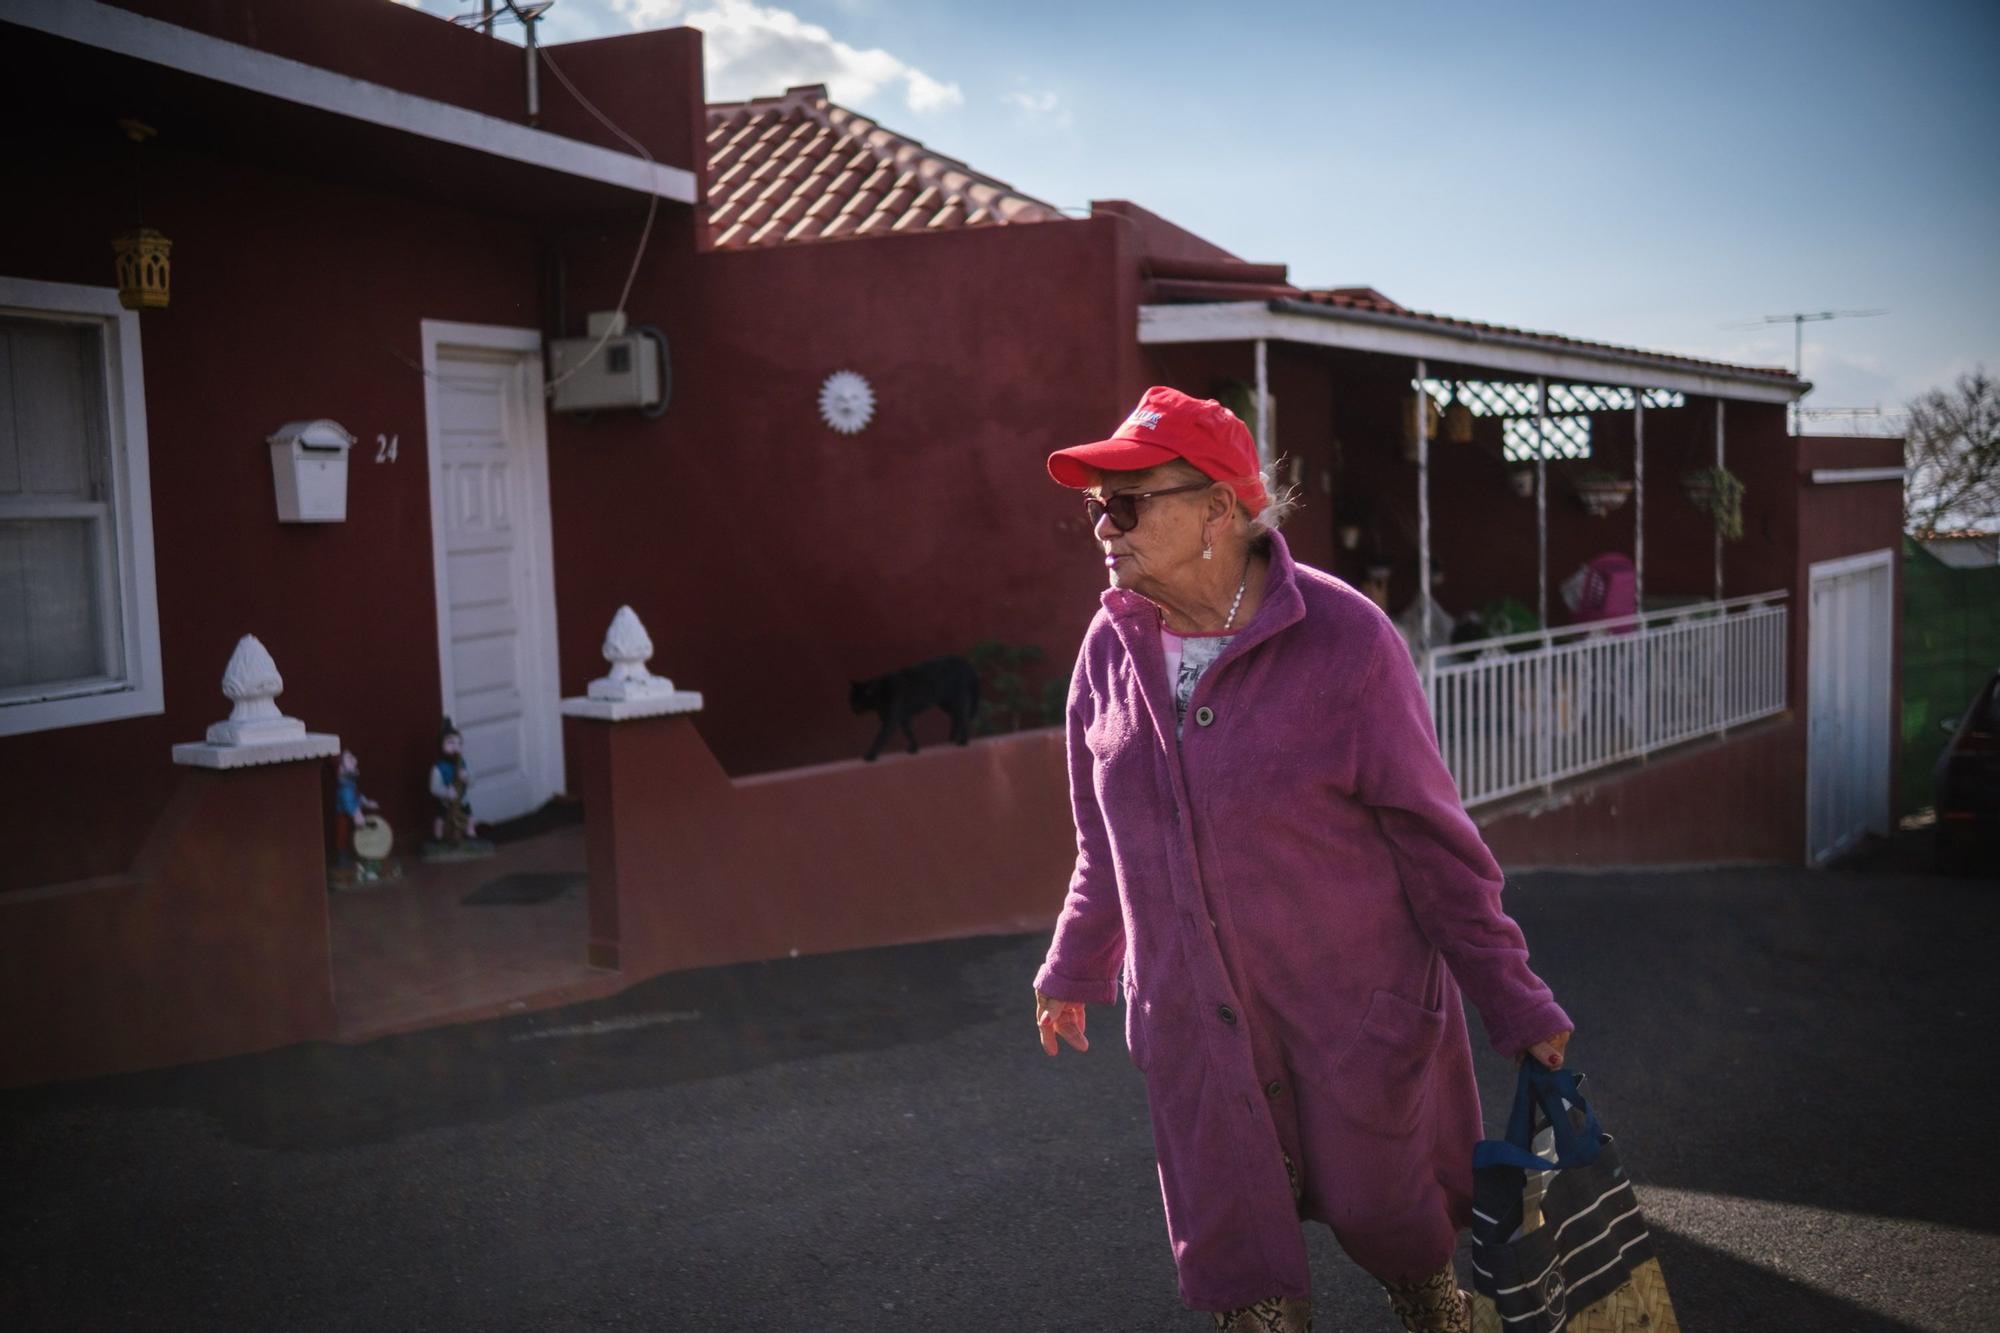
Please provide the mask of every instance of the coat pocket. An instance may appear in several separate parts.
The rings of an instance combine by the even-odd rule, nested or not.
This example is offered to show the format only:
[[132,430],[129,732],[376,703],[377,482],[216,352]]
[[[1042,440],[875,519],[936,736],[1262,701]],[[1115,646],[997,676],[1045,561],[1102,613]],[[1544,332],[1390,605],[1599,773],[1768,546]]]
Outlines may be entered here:
[[1354,1038],[1331,1065],[1325,1079],[1340,1113],[1361,1127],[1389,1137],[1411,1133],[1428,1106],[1432,1066],[1446,1027],[1443,1009],[1429,1009],[1386,990],[1375,990]]

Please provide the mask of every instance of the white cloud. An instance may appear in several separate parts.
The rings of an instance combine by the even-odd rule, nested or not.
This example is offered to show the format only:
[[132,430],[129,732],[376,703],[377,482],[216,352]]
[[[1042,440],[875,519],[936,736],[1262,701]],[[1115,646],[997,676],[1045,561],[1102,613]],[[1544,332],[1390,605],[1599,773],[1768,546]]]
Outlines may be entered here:
[[673,26],[681,22],[681,15],[686,7],[684,0],[609,0],[613,12],[626,19],[633,30]]
[[834,102],[864,104],[886,89],[901,86],[904,102],[912,112],[927,113],[961,105],[964,97],[957,83],[943,82],[880,48],[859,49],[834,37],[826,28],[804,21],[788,10],[745,0],[610,0],[611,8],[632,30],[679,24],[701,29],[705,37],[707,95],[713,100],[726,101],[781,93],[787,87],[824,82]]
[[1072,123],[1072,114],[1054,90],[1030,88],[1023,79],[1021,87],[1000,95],[1001,102],[1014,109],[1016,121],[1021,125],[1048,129],[1068,129]]
[[905,74],[908,86],[907,101],[912,110],[921,112],[940,109],[961,104],[964,98],[957,84],[944,84],[911,67]]

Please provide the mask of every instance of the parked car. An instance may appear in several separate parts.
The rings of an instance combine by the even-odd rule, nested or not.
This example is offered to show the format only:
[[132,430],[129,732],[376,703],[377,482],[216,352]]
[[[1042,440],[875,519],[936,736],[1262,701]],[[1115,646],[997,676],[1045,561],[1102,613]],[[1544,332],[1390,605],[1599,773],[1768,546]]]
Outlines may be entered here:
[[1945,723],[1952,733],[1937,763],[1935,781],[1936,853],[1939,869],[2000,874],[2000,670],[1994,671],[1956,725]]

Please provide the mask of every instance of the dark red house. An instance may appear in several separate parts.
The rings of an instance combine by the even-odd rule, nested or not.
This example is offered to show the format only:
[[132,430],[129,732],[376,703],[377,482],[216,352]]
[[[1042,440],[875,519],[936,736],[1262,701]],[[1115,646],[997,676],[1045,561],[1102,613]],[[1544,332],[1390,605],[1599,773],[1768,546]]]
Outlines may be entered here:
[[[14,207],[0,212],[0,997],[66,1018],[1,1048],[9,1082],[254,1048],[330,1033],[322,761],[236,772],[175,763],[230,708],[216,688],[238,639],[255,635],[284,674],[276,705],[365,765],[368,788],[402,829],[429,819],[423,780],[443,714],[464,730],[487,819],[524,815],[565,792],[590,807],[596,856],[611,875],[636,805],[612,799],[613,771],[669,801],[676,763],[715,764],[713,800],[683,841],[827,800],[894,819],[882,793],[980,811],[989,880],[938,929],[1032,920],[1055,911],[1066,834],[1059,763],[1046,737],[976,749],[937,783],[779,772],[857,755],[870,731],[846,710],[847,682],[984,640],[1041,647],[1058,676],[1096,606],[1099,570],[1075,499],[1045,480],[1050,448],[1102,433],[1150,382],[1229,396],[1306,507],[1288,536],[1299,557],[1360,581],[1385,568],[1387,604],[1402,611],[1433,586],[1449,621],[1510,600],[1554,628],[1500,641],[1417,647],[1447,753],[1496,850],[1516,865],[1813,859],[1885,826],[1896,669],[1894,443],[1791,439],[1783,407],[1805,387],[1784,372],[1704,362],[1408,311],[1369,289],[1306,291],[1130,203],[1074,217],[829,102],[821,88],[705,105],[700,34],[680,28],[527,52],[382,0],[18,0],[0,14]],[[604,627],[629,604],[651,630],[655,669],[706,697],[669,747],[641,760],[558,710],[603,671]],[[566,411],[562,343],[605,345],[601,311],[665,343],[672,390],[661,408]],[[923,934],[924,920],[876,921],[867,895],[901,895],[892,849],[861,837],[832,879],[852,892],[822,897],[773,914],[806,948]],[[290,423],[336,424],[347,448],[340,521],[287,521],[270,439]],[[593,955],[636,977],[663,966],[755,955],[780,937],[738,929],[716,948],[636,946],[593,865]],[[1566,631],[1560,582],[1604,551],[1637,557],[1643,612],[1631,622]],[[112,242],[145,227],[171,241],[164,306],[122,305]],[[1723,542],[1685,492],[1684,475],[1720,462],[1744,484],[1741,540]],[[949,858],[964,815],[933,819],[927,855]],[[797,926],[812,901],[836,902],[823,929]]]

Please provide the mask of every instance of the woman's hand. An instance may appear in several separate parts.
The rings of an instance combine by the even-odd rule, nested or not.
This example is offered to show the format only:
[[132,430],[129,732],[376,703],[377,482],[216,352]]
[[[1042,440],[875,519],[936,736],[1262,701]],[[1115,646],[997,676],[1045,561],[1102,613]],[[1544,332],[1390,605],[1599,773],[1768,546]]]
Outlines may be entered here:
[[1522,1057],[1517,1057],[1517,1063],[1527,1056],[1531,1056],[1549,1070],[1558,1070],[1563,1066],[1564,1051],[1573,1033],[1565,1030],[1531,1045]]
[[1085,1033],[1085,1007],[1082,1003],[1052,999],[1036,991],[1036,1022],[1043,1048],[1050,1057],[1058,1053],[1058,1036],[1077,1051],[1088,1051],[1088,1043]]

